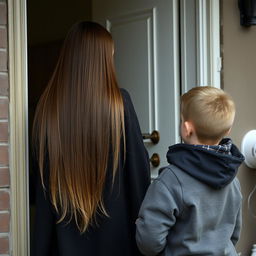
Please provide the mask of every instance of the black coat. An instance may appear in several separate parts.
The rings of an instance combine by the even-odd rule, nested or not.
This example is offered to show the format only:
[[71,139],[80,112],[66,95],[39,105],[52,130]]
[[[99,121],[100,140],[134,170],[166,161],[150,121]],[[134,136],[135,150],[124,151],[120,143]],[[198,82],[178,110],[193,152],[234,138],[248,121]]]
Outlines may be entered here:
[[120,167],[116,175],[114,184],[112,189],[111,168],[108,170],[106,182],[104,190],[104,203],[109,217],[98,217],[98,226],[93,226],[87,229],[85,233],[80,234],[74,221],[68,223],[63,222],[56,224],[58,217],[50,201],[48,192],[44,193],[39,178],[36,189],[36,207],[35,228],[34,228],[32,256],[132,256],[141,255],[137,248],[135,240],[135,223],[141,203],[144,197],[147,188],[150,182],[150,176],[148,155],[143,143],[141,132],[135,111],[129,95],[125,90],[121,90],[123,95],[125,114],[126,146],[126,156],[125,163],[123,168]]

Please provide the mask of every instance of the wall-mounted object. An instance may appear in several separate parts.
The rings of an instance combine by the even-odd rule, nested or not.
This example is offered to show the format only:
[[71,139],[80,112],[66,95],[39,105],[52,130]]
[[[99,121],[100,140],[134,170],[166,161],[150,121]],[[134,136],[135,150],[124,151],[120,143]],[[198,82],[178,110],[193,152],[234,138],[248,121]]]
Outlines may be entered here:
[[240,25],[243,26],[247,26],[256,25],[256,0],[238,0],[238,4],[240,11]]
[[253,168],[256,169],[256,130],[252,130],[248,132],[247,132],[243,138],[241,146],[241,151],[245,158],[245,163],[249,168]]

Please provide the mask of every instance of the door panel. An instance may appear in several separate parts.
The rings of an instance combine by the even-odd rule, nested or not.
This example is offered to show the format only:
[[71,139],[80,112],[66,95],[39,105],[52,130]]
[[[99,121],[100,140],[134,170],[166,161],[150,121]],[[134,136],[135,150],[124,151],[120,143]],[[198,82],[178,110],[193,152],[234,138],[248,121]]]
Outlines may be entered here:
[[93,0],[93,20],[98,22],[107,27],[113,37],[115,44],[115,61],[118,79],[120,86],[128,90],[132,98],[139,120],[142,132],[145,133],[150,133],[154,130],[158,130],[160,134],[160,140],[158,144],[154,144],[149,140],[145,140],[145,144],[149,153],[150,158],[154,152],[159,154],[161,159],[160,166],[156,167],[152,167],[152,176],[155,177],[159,168],[167,164],[165,156],[169,145],[179,141],[179,134],[178,130],[179,122],[178,112],[179,108],[179,55],[178,41],[177,2],[172,0],[156,0],[152,1],[144,0],[140,1],[134,0],[124,1],[110,0],[106,1],[102,0]]
[[113,20],[108,20],[108,28],[111,32],[115,43],[115,60],[118,79],[121,87],[126,88],[130,93],[139,118],[142,131],[151,131],[155,125],[155,98],[151,96],[154,95],[154,73],[153,66],[154,62],[153,42],[153,38],[152,34],[153,30],[153,13],[150,9],[148,12],[133,13],[126,17]]

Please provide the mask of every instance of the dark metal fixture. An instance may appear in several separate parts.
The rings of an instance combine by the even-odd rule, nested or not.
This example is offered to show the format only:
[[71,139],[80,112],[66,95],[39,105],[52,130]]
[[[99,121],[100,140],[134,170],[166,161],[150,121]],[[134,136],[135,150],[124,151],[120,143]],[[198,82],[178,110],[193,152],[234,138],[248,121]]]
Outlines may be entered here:
[[252,25],[256,25],[256,0],[238,0],[238,3],[240,11],[240,22],[241,26],[247,26],[247,27]]

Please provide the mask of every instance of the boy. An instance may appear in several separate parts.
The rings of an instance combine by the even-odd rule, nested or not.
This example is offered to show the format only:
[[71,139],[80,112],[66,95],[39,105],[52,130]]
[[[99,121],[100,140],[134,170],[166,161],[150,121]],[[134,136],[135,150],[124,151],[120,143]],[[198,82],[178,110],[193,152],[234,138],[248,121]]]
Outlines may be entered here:
[[223,90],[207,86],[193,88],[181,97],[181,123],[180,130],[182,139],[185,143],[170,146],[167,155],[167,159],[170,165],[162,169],[159,176],[150,186],[141,207],[136,224],[137,228],[136,235],[137,244],[141,252],[145,255],[184,256],[193,255],[201,255],[208,256],[212,255],[221,256],[225,255],[232,256],[237,255],[235,245],[239,237],[241,226],[241,203],[242,199],[239,182],[236,176],[238,168],[243,161],[244,157],[230,139],[222,139],[229,133],[233,123],[235,114],[235,106],[233,101]]

